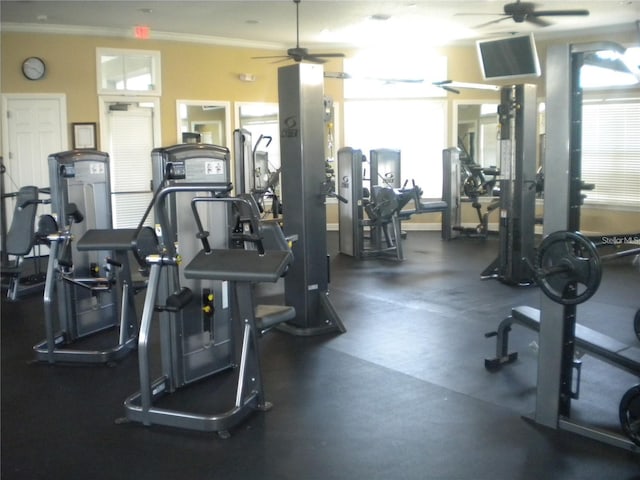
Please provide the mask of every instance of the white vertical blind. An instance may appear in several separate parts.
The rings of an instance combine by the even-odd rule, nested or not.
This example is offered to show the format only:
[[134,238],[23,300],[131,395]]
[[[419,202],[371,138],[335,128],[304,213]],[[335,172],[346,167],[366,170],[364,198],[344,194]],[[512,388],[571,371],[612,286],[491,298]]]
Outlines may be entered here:
[[587,203],[634,206],[640,210],[640,99],[632,101],[604,101],[596,103],[584,103],[583,108],[582,157],[582,178],[585,182],[595,184],[595,189],[587,192]]
[[143,215],[147,205],[151,198],[150,183],[152,177],[151,158],[150,154],[153,148],[153,126],[151,109],[131,107],[126,111],[113,111],[109,112],[110,128],[110,165],[112,196],[112,204],[114,228],[133,228],[138,224]]

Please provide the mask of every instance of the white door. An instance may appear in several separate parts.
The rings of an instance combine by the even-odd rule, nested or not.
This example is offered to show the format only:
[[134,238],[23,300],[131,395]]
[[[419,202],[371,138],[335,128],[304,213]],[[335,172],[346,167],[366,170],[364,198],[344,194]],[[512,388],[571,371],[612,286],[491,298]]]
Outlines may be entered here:
[[[15,192],[22,186],[33,185],[41,187],[50,187],[47,158],[50,154],[68,150],[68,143],[66,113],[66,95],[41,94],[43,95],[12,94],[2,95],[2,118],[7,119],[3,124],[3,162],[7,168],[4,177],[6,192]],[[10,225],[14,203],[10,201],[6,203],[7,225]],[[38,213],[50,212],[48,206],[41,206]]]
[[[154,107],[142,107],[136,102],[131,102],[125,106],[121,103],[108,105],[105,110],[106,124],[107,149],[110,156],[110,164],[113,224],[114,228],[135,228],[141,220],[152,197],[151,188],[152,173],[151,152],[154,147]],[[146,224],[150,224],[152,218],[148,218]]]

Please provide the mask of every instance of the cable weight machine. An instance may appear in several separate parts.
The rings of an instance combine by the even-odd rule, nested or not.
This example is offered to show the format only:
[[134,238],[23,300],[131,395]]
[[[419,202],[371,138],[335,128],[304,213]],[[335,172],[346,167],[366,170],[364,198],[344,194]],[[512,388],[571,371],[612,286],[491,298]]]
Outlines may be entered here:
[[536,173],[537,111],[536,86],[527,84],[503,87],[501,91],[501,102],[498,108],[500,127],[500,151],[501,163],[499,221],[499,255],[481,274],[481,279],[494,278],[511,285],[530,285],[533,281],[531,274],[526,262],[531,262],[534,256]]
[[572,401],[579,398],[581,366],[575,355],[578,349],[640,378],[640,348],[629,345],[577,323],[577,306],[587,300],[597,291],[602,273],[602,264],[617,258],[640,254],[640,249],[633,248],[610,255],[599,255],[594,244],[580,233],[580,210],[584,197],[582,191],[591,187],[581,181],[582,139],[582,90],[580,86],[581,68],[590,56],[605,50],[623,51],[621,46],[607,42],[578,45],[557,45],[550,48],[547,55],[547,140],[545,158],[545,186],[544,239],[540,245],[532,272],[542,291],[540,309],[525,306],[513,307],[510,316],[503,320],[496,331],[486,335],[497,337],[496,358],[485,360],[485,368],[495,370],[517,359],[517,352],[508,353],[508,335],[514,323],[539,332],[538,366],[535,411],[531,419],[539,425],[568,431],[635,452],[640,452],[640,385],[633,386],[623,395],[618,408],[621,433],[577,420],[572,414]]

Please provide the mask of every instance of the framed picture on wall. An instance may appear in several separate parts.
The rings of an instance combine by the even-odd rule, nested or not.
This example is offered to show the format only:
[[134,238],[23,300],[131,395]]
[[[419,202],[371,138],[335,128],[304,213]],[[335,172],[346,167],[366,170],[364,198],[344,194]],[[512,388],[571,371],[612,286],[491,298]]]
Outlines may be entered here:
[[72,123],[73,143],[73,149],[97,149],[96,134],[96,123]]

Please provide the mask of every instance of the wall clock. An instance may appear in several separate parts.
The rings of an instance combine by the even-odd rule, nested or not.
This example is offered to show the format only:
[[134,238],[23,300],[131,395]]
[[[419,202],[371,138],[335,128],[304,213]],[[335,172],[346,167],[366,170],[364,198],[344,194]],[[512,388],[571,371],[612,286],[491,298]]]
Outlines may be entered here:
[[44,77],[46,69],[45,62],[41,58],[37,57],[28,57],[22,64],[22,72],[25,77],[30,80],[38,80]]

